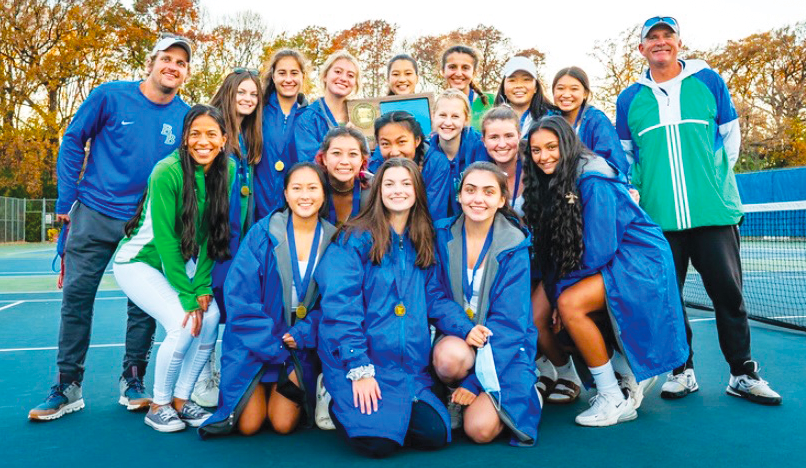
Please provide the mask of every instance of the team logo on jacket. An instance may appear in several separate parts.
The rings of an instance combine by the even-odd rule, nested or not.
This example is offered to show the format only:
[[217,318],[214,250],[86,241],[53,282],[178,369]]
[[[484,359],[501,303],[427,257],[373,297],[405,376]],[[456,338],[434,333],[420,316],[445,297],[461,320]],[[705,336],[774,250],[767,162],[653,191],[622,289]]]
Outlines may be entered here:
[[166,137],[164,143],[168,145],[173,145],[175,142],[175,136],[172,132],[172,126],[167,124],[163,124],[161,134],[165,136]]

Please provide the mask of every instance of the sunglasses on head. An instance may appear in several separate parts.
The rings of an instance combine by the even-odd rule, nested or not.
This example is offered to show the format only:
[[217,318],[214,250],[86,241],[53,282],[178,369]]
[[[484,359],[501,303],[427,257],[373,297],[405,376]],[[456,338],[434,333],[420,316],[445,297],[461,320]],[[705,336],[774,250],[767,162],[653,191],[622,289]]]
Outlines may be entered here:
[[238,74],[243,73],[248,73],[253,76],[257,76],[259,75],[259,71],[257,69],[253,69],[241,67],[237,67],[233,69],[233,72]]
[[666,17],[656,16],[645,21],[643,28],[650,28],[655,25],[659,23],[666,23],[674,26],[680,28],[675,18],[671,17]]

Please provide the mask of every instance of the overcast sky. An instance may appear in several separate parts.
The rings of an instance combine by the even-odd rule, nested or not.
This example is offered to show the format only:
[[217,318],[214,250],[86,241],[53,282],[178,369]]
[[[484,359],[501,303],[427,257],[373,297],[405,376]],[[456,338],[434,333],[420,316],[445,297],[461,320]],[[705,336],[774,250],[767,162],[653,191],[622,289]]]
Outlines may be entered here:
[[[638,1],[526,1],[510,2],[495,0],[476,2],[423,1],[339,0],[256,1],[252,0],[202,0],[202,4],[213,17],[250,9],[259,12],[273,32],[289,31],[295,32],[309,25],[321,25],[333,32],[341,30],[368,19],[383,19],[399,26],[399,37],[409,38],[444,33],[460,27],[471,28],[481,23],[494,26],[511,38],[516,48],[536,47],[546,54],[546,66],[541,72],[548,80],[560,68],[571,65],[583,66],[593,78],[601,75],[601,70],[589,55],[596,41],[615,37],[622,31],[655,15],[674,16],[681,24],[681,39],[690,47],[696,49],[708,48],[732,39],[740,39],[751,34],[806,20],[806,2],[786,0],[738,0],[733,2],[704,0],[680,0],[661,7],[660,2]],[[480,8],[469,8],[471,4],[486,5]],[[298,8],[303,11],[289,11]]]

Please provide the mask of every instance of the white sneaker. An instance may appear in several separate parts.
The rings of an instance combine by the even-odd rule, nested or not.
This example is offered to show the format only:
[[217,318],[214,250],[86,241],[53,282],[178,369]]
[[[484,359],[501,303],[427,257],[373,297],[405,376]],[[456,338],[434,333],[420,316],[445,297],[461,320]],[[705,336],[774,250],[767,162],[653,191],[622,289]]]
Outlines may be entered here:
[[216,363],[216,354],[214,347],[208,361],[204,366],[209,368],[209,373],[207,378],[198,380],[194,386],[194,390],[191,396],[191,400],[200,406],[205,407],[216,407],[218,404],[220,381],[220,372],[217,368]]
[[590,399],[591,408],[578,415],[574,421],[579,425],[593,427],[601,427],[614,425],[619,423],[636,419],[637,415],[631,398],[621,398],[619,402],[615,397],[608,395],[598,393]]
[[323,374],[319,374],[317,379],[316,392],[315,420],[316,426],[323,430],[335,430],[335,426],[329,414],[329,405],[332,398],[324,386],[323,381]]
[[633,401],[634,409],[639,409],[646,394],[653,388],[659,378],[655,376],[637,383],[634,374],[627,374],[623,376],[616,374],[619,379],[619,386]]
[[780,405],[782,401],[781,396],[770,388],[768,383],[757,374],[758,368],[758,364],[754,361],[746,361],[745,366],[747,373],[737,376],[731,374],[726,392],[728,395],[745,398],[753,402],[768,405]]
[[684,397],[689,394],[698,391],[699,388],[695,377],[693,369],[686,369],[681,373],[676,375],[674,374],[668,374],[667,381],[662,385],[661,397],[665,399],[676,399]]

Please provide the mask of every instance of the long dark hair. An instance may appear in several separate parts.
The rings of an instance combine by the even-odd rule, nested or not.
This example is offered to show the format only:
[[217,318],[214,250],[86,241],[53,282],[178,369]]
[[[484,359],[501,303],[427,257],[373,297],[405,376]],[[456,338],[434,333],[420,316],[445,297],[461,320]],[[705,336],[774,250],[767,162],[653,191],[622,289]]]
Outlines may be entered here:
[[[584,250],[582,206],[577,185],[578,167],[583,157],[590,153],[564,118],[560,116],[544,117],[533,123],[528,132],[524,169],[524,211],[526,224],[532,231],[534,235],[533,247],[535,256],[544,275],[550,271],[556,271],[559,278],[579,268]],[[558,137],[559,160],[553,174],[548,175],[538,168],[531,155],[531,138],[538,130],[548,130]]]
[[369,148],[365,136],[356,128],[343,126],[339,126],[331,129],[327,132],[323,139],[319,149],[313,160],[322,167],[326,171],[324,161],[324,157],[331,145],[334,139],[340,137],[350,137],[354,139],[358,142],[360,152],[361,152],[363,161],[359,172],[356,176],[363,190],[369,187],[369,181],[365,174],[367,169],[369,154]]
[[426,140],[421,126],[414,116],[410,112],[404,111],[392,111],[381,115],[374,123],[374,132],[376,143],[379,139],[379,133],[382,128],[389,124],[398,124],[408,129],[413,135],[415,139],[419,139],[420,141],[415,150],[414,161],[422,171],[424,161]]
[[[478,70],[479,55],[478,52],[470,46],[459,44],[447,49],[443,52],[441,62],[443,71],[447,63],[448,56],[455,53],[458,54],[465,54],[471,57],[473,61],[474,73]],[[484,106],[489,105],[489,99],[480,88],[478,84],[472,78],[469,85],[472,90],[478,94]]]
[[[185,262],[200,253],[196,237],[196,222],[199,216],[196,193],[195,171],[198,166],[188,151],[188,138],[192,124],[199,117],[208,116],[214,119],[225,136],[226,130],[223,115],[217,108],[202,104],[197,104],[190,109],[184,118],[181,144],[177,151],[181,165],[183,182],[182,193],[182,211],[180,215],[180,226],[181,230],[180,249]],[[215,260],[225,260],[230,258],[229,245],[229,203],[230,185],[228,167],[229,158],[222,148],[205,175],[205,187],[209,207],[202,213],[202,225],[208,226],[208,239],[207,248],[208,256]],[[125,236],[131,236],[141,219],[147,194],[146,189],[133,218],[126,223],[124,230]]]
[[[408,54],[403,53],[395,56],[390,59],[387,65],[387,80],[389,77],[391,72],[391,68],[394,63],[398,61],[403,60],[410,62],[413,66],[415,75],[419,77],[419,69],[418,65],[416,61],[413,57]],[[396,95],[389,87],[387,95],[390,96]]]
[[508,190],[507,180],[507,176],[495,163],[484,161],[476,161],[467,167],[462,174],[460,189],[464,186],[465,180],[470,173],[480,171],[491,173],[495,178],[502,196],[505,200],[504,205],[496,210],[520,226],[520,218],[513,210],[509,202],[511,196]]
[[421,268],[427,268],[435,263],[434,242],[435,233],[432,220],[428,208],[424,182],[420,173],[414,162],[406,158],[397,157],[386,160],[380,167],[372,182],[368,201],[357,216],[345,222],[334,235],[335,240],[341,231],[345,231],[347,238],[355,230],[370,231],[373,241],[369,256],[374,264],[380,264],[390,247],[390,234],[389,213],[382,200],[381,191],[384,173],[390,168],[401,167],[407,170],[411,175],[414,187],[415,197],[415,202],[409,213],[407,224],[410,239],[417,253],[415,265]]
[[[224,117],[226,132],[228,136],[227,147],[227,154],[236,154],[240,160],[248,156],[248,162],[252,165],[256,164],[261,160],[263,146],[262,123],[263,96],[261,84],[258,77],[247,70],[243,69],[237,72],[234,71],[227,76],[211,100],[210,105],[221,110]],[[246,80],[252,80],[256,86],[257,96],[257,101],[255,109],[251,114],[244,116],[239,127],[237,126],[238,116],[236,100],[239,85]],[[243,135],[247,148],[247,155],[242,155],[239,140],[239,135]]]
[[277,63],[283,58],[288,57],[294,58],[298,63],[302,76],[300,91],[297,96],[297,103],[301,105],[305,100],[305,92],[309,85],[308,80],[309,73],[308,66],[308,62],[303,54],[297,50],[293,49],[280,49],[272,55],[268,62],[264,66],[264,71],[262,75],[262,80],[264,84],[263,95],[267,103],[272,93],[276,92],[276,86],[273,77]]
[[[537,120],[545,115],[550,111],[556,111],[557,109],[545,95],[541,81],[538,77],[534,77],[536,82],[536,90],[529,104],[529,112],[533,120]],[[494,102],[495,107],[504,104],[509,105],[511,104],[507,98],[504,91],[505,84],[507,77],[503,77],[498,89]]]
[[[288,190],[289,183],[292,176],[298,170],[306,168],[312,169],[316,174],[323,189],[324,198],[323,203],[319,210],[318,214],[320,218],[326,218],[328,214],[329,201],[330,197],[330,192],[325,173],[321,166],[309,161],[295,163],[286,173],[283,180],[284,192]],[[284,199],[285,207],[288,208],[287,200]]]

